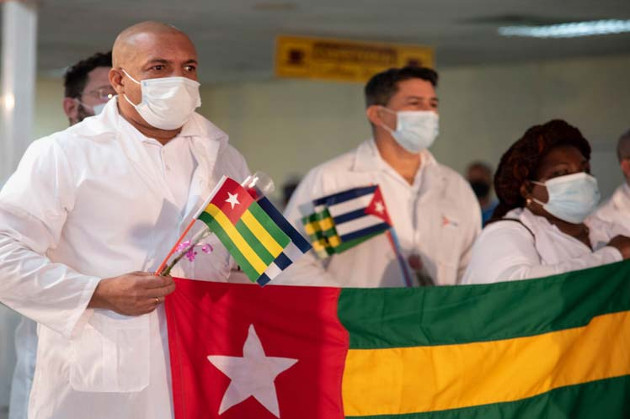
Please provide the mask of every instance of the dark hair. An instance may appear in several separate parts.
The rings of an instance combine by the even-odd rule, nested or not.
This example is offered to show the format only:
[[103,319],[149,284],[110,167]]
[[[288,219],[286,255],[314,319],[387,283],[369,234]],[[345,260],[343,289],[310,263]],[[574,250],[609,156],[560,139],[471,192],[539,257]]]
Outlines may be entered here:
[[472,162],[468,165],[466,170],[467,172],[473,170],[478,169],[476,170],[481,170],[486,173],[489,177],[492,177],[493,172],[491,166],[483,161],[478,160]]
[[523,136],[510,147],[501,158],[499,165],[495,174],[494,181],[495,192],[499,200],[499,204],[495,210],[492,219],[502,218],[511,209],[524,207],[526,201],[521,195],[520,188],[524,181],[533,180],[541,160],[553,149],[560,146],[571,146],[577,148],[587,160],[590,160],[591,150],[589,143],[577,128],[562,120],[552,120],[542,125],[537,125],[528,129]]
[[86,59],[80,61],[67,69],[64,75],[64,81],[65,97],[76,98],[81,97],[87,83],[89,73],[97,67],[112,67],[112,53],[110,51],[106,53],[97,53]]
[[399,68],[393,68],[377,74],[369,80],[364,89],[366,107],[374,105],[380,105],[385,106],[397,91],[399,82],[415,78],[417,78],[428,81],[435,87],[437,87],[438,79],[438,75],[436,71],[427,67],[409,66]]
[[617,156],[620,163],[624,159],[630,158],[630,130],[622,135],[619,139],[617,145]]

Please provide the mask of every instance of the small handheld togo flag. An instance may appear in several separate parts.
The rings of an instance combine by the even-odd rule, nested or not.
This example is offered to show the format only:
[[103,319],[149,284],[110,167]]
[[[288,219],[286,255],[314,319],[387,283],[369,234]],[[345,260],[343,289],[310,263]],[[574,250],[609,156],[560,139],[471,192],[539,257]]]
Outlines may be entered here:
[[281,215],[265,197],[261,198],[258,204],[246,189],[233,179],[223,176],[205,208],[198,217],[202,221],[214,232],[252,282],[265,285],[303,253],[309,250],[310,246],[299,234]]

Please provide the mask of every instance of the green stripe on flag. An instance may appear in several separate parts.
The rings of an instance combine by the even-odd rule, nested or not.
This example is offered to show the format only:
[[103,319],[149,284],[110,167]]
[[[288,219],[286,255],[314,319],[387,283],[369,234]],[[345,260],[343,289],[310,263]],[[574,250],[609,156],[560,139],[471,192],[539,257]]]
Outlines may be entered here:
[[251,281],[254,282],[260,275],[250,264],[234,243],[230,237],[215,219],[211,215],[204,211],[202,212],[198,218],[204,222],[209,227],[211,231],[215,233],[223,245],[225,246],[236,262]]
[[269,252],[265,247],[258,239],[249,229],[241,219],[239,219],[235,226],[237,230],[243,237],[246,241],[252,248],[256,254],[260,257],[263,262],[268,265],[272,263],[275,258]]
[[557,419],[592,419],[596,418],[609,419],[623,419],[630,418],[630,404],[628,400],[630,393],[630,376],[623,376],[560,388],[543,394],[517,401],[500,403],[448,410],[420,413],[389,415],[361,416],[346,416],[346,418],[377,419],[491,419],[520,418],[527,419],[534,418]]
[[249,210],[252,214],[261,224],[280,246],[284,248],[289,244],[290,238],[280,228],[269,216],[257,203],[253,204],[249,206]]
[[338,246],[334,248],[334,253],[341,253],[368,240],[374,237],[383,233],[382,231],[374,233],[346,242],[341,242]]
[[398,288],[386,289],[343,289],[340,296],[338,310],[340,320],[349,332],[351,349],[368,349],[453,344],[496,340],[535,335],[564,329],[585,326],[593,316],[630,310],[630,262],[620,262],[614,264],[537,279],[514,281],[495,284],[491,287],[480,285],[415,289]]

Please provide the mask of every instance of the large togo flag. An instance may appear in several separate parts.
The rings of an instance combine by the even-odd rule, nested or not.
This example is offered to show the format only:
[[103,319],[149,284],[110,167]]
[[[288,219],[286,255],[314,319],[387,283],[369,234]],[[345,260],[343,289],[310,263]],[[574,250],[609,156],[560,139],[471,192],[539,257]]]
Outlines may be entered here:
[[541,279],[475,286],[384,289],[346,289],[276,286],[264,287],[177,279],[177,289],[166,301],[176,419],[208,418],[305,419],[369,418],[373,419],[560,418],[630,418],[630,263],[620,263]]

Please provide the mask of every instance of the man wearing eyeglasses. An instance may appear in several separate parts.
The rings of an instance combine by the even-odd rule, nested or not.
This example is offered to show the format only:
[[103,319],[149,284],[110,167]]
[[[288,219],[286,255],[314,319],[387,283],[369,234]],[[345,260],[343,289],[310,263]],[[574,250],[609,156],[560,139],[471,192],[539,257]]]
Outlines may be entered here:
[[96,115],[100,113],[109,99],[116,94],[108,79],[108,75],[112,65],[112,51],[105,53],[97,53],[86,59],[80,61],[68,68],[64,76],[64,85],[65,93],[63,101],[63,109],[69,120],[70,126],[80,122],[87,117]]
[[[112,65],[112,52],[103,53],[97,53],[69,67],[64,75],[64,98],[62,104],[71,126],[79,122],[85,118],[99,114],[109,99],[113,97],[116,93],[109,81],[108,75]],[[11,393],[9,419],[26,419],[30,392],[32,385],[37,347],[37,326],[35,322],[23,316],[15,332],[15,343],[17,359],[11,386]]]

